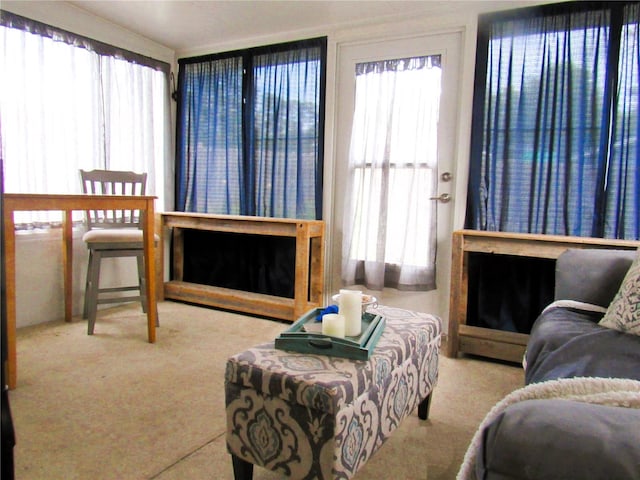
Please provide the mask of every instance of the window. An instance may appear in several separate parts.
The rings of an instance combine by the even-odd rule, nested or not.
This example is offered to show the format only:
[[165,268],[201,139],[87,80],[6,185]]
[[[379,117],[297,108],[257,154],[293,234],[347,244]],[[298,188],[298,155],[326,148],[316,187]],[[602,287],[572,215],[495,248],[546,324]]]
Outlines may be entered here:
[[[147,192],[161,197],[164,190],[163,175],[169,137],[167,128],[169,124],[167,82],[168,65],[130,52],[126,52],[7,12],[2,12],[0,31],[2,74],[0,78],[0,122],[1,144],[4,167],[5,191],[24,193],[82,193],[79,169],[115,169],[143,171],[148,173]],[[61,221],[59,212],[16,212],[16,224],[24,229]],[[83,212],[74,212],[76,221],[83,218]]]
[[441,87],[440,55],[356,63],[355,80],[355,104],[349,158],[350,192],[350,208],[345,216],[342,278],[348,284],[360,283],[379,291],[385,286],[408,290],[433,290],[435,283],[435,203],[429,198],[435,195],[438,149],[438,123]]
[[319,219],[322,215],[322,175],[326,39],[322,38],[208,56],[180,60],[177,147],[177,210],[192,212],[311,219]]
[[484,230],[640,239],[640,152],[637,146],[638,128],[638,59],[640,7],[635,2],[572,2],[483,16],[479,20],[467,227]]

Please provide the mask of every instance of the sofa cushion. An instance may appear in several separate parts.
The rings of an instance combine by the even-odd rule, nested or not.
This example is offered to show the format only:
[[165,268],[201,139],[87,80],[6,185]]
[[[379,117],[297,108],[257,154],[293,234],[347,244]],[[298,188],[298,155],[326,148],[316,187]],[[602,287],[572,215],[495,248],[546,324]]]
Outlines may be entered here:
[[556,274],[554,298],[558,300],[574,300],[597,305],[607,308],[614,297],[637,254],[636,250],[582,249],[568,249],[559,256],[556,263]]
[[601,314],[569,308],[555,307],[543,312],[533,325],[527,346],[525,380],[526,384],[562,378],[581,377],[613,377],[640,380],[640,337],[604,327],[598,324]]
[[476,478],[490,480],[525,479],[566,480],[583,480],[636,479],[638,472],[638,459],[640,455],[640,410],[627,408],[553,399],[524,401],[508,406],[484,432],[476,464]]
[[640,255],[638,255],[629,269],[618,291],[599,324],[605,327],[636,335],[640,335]]

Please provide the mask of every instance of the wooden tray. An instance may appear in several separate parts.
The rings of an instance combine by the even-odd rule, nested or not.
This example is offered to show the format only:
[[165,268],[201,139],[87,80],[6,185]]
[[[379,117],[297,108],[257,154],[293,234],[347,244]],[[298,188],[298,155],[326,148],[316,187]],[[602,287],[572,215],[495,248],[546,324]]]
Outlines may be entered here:
[[359,360],[365,360],[369,359],[384,329],[386,322],[384,317],[366,312],[362,315],[362,333],[358,336],[341,338],[323,335],[319,329],[322,322],[316,322],[316,318],[321,309],[313,309],[308,312],[275,339],[275,345],[277,349],[293,351],[303,353],[321,354]]

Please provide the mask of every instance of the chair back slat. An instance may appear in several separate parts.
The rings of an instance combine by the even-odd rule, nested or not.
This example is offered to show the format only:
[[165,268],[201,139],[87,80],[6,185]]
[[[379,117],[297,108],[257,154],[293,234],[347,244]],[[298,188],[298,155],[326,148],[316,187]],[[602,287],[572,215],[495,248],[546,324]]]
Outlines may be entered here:
[[[137,173],[129,171],[97,170],[88,171],[80,170],[83,193],[87,194],[100,195],[145,196],[147,173]],[[140,221],[140,211],[136,209],[115,209],[111,210],[86,210],[88,228],[141,228]]]

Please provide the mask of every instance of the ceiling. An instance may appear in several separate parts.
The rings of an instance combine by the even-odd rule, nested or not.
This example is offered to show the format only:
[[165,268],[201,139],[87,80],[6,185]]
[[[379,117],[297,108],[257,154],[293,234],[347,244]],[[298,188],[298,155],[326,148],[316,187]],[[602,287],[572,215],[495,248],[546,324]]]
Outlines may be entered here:
[[210,1],[160,0],[135,1],[101,0],[74,0],[67,3],[114,23],[175,51],[181,51],[203,46],[236,42],[243,39],[258,38],[283,32],[306,31],[323,28],[336,28],[366,24],[384,18],[404,18],[419,15],[436,14],[463,10],[472,3],[476,8],[480,3],[495,4],[499,2],[418,0],[414,1],[352,1],[348,0],[328,1],[305,0],[283,1],[214,0]]

